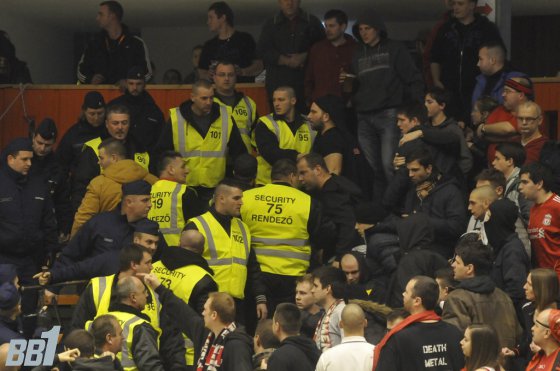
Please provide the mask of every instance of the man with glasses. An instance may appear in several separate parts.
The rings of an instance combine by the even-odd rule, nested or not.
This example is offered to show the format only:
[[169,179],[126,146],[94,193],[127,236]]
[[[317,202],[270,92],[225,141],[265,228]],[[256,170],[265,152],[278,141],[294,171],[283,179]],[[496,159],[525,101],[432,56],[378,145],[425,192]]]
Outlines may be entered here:
[[560,310],[552,309],[548,309],[539,313],[536,318],[533,327],[531,328],[533,341],[540,349],[533,357],[526,369],[527,370],[547,370],[554,369],[560,362],[559,358],[560,344]]
[[521,136],[521,143],[525,150],[526,155],[525,164],[539,161],[541,151],[544,145],[548,140],[547,136],[543,136],[539,129],[543,121],[541,108],[537,103],[530,101],[521,104],[517,109],[517,115],[518,129]]

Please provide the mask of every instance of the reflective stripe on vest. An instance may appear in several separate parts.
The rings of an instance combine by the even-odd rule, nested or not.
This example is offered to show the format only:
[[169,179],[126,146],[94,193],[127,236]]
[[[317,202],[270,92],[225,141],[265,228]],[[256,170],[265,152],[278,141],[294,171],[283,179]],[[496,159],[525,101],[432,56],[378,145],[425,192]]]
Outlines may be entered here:
[[132,344],[133,340],[133,332],[134,328],[137,324],[145,322],[144,320],[136,316],[133,316],[122,325],[124,342],[121,351],[121,357],[120,361],[123,369],[138,369],[133,359],[133,355],[131,353]]
[[218,255],[215,242],[213,237],[209,226],[202,216],[199,216],[194,218],[200,222],[204,230],[208,244],[208,247],[211,258],[208,262],[209,265],[214,265],[218,266],[229,265],[233,262],[242,265],[247,265],[247,261],[249,254],[249,249],[247,235],[246,231],[241,221],[237,218],[238,225],[243,236],[246,258],[242,259],[237,257],[217,259]]
[[[148,152],[144,152],[140,153],[134,153],[133,158],[134,161],[145,169],[148,170],[150,158]],[[84,143],[82,151],[87,147],[91,148],[99,159],[99,146],[103,140],[99,137],[98,137]],[[104,172],[100,165],[100,175]]]
[[151,195],[152,206],[148,214],[149,219],[157,222],[168,246],[179,246],[180,236],[185,223],[183,216],[182,196],[187,191],[187,186],[183,184],[161,179],[152,186]]

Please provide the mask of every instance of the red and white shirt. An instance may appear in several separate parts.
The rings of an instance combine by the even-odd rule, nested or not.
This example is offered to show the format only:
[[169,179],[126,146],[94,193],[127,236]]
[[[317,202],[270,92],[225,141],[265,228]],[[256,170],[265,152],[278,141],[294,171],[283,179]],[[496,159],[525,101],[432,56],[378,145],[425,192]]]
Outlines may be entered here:
[[529,237],[537,263],[539,268],[554,268],[560,277],[560,196],[553,193],[551,197],[541,204],[536,204],[531,208],[528,229]]

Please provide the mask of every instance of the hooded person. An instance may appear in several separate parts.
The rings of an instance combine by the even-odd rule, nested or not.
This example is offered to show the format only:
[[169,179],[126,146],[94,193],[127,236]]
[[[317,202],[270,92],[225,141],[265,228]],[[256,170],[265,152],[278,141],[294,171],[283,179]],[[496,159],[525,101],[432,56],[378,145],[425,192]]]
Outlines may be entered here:
[[16,56],[16,48],[9,38],[8,34],[4,31],[0,29],[0,84],[7,84],[32,83],[30,72],[26,63],[20,60]]
[[491,277],[498,287],[507,293],[512,300],[519,315],[522,306],[525,300],[525,292],[523,287],[530,269],[530,261],[523,244],[519,238],[515,230],[515,225],[518,209],[514,202],[508,199],[500,199],[492,203],[489,208],[490,219],[483,224],[489,244],[493,249],[495,258],[491,273]]

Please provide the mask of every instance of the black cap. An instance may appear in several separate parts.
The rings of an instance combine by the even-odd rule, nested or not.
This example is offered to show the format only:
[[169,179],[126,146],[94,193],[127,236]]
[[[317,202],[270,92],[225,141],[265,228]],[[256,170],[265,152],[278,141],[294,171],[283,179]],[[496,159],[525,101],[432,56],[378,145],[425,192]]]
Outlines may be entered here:
[[234,164],[233,170],[235,177],[241,179],[250,180],[255,179],[257,172],[257,161],[255,157],[245,153],[245,154],[240,155],[235,159]]
[[159,233],[159,225],[157,222],[144,218],[135,223],[134,228],[135,232],[141,233],[145,233],[150,235],[157,236]]
[[15,266],[11,264],[0,264],[0,284],[2,284],[6,282],[13,282],[13,281],[17,275],[17,271]]
[[21,137],[22,138],[17,138],[11,141],[4,149],[1,156],[2,160],[5,162],[9,154],[14,153],[20,151],[26,151],[33,152],[32,143],[30,139]]
[[103,97],[99,92],[95,91],[90,91],[85,95],[83,105],[83,109],[92,108],[92,109],[96,109],[105,107],[105,102]]
[[9,310],[14,308],[19,303],[20,299],[20,295],[17,289],[14,284],[10,282],[7,282],[0,285],[0,309],[5,310]]
[[147,182],[143,180],[139,180],[133,182],[127,183],[122,185],[122,191],[123,197],[129,195],[150,195],[151,193],[151,185]]
[[146,72],[144,68],[139,66],[133,66],[128,70],[126,78],[128,79],[139,80],[145,80],[145,78]]
[[334,123],[341,123],[344,119],[344,104],[341,98],[332,94],[328,94],[317,98],[314,102],[320,109],[330,115],[331,119]]
[[47,140],[56,139],[57,135],[57,128],[55,122],[50,118],[45,118],[39,125],[35,130],[35,134],[39,134],[43,139]]

